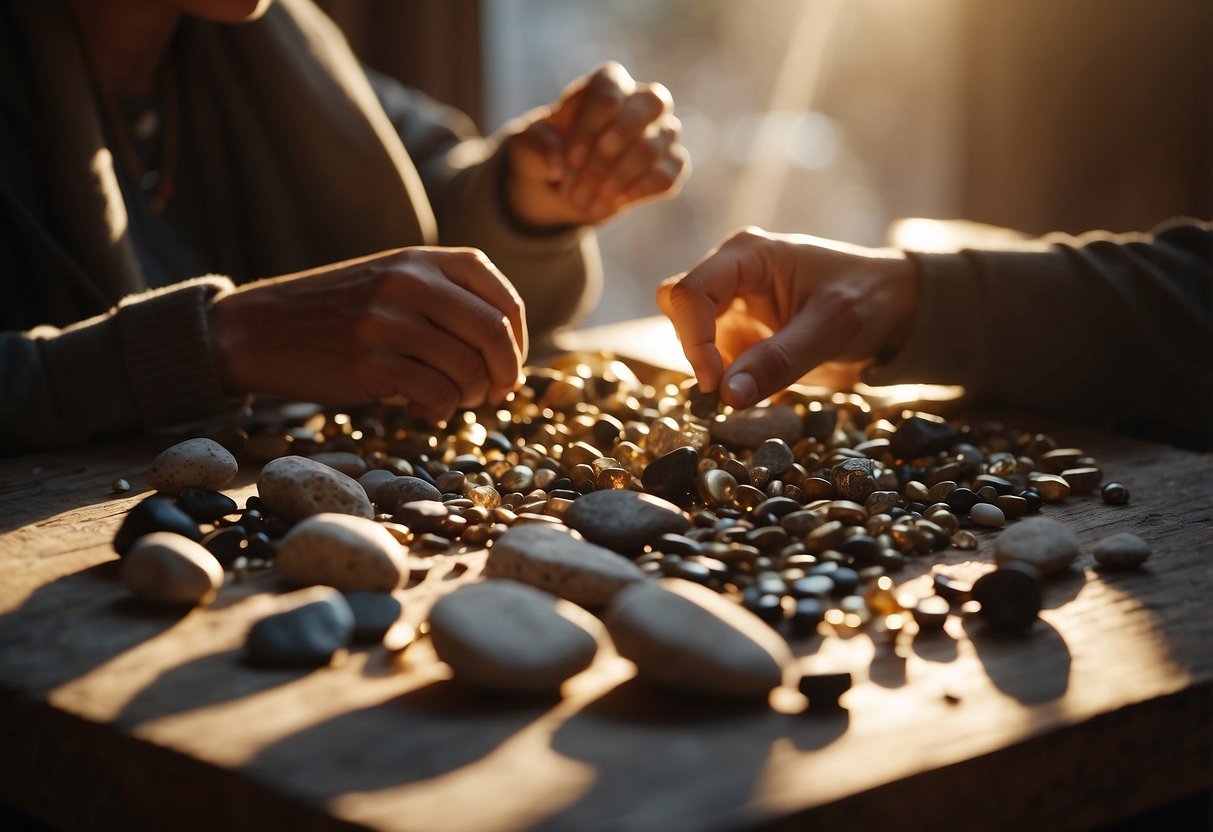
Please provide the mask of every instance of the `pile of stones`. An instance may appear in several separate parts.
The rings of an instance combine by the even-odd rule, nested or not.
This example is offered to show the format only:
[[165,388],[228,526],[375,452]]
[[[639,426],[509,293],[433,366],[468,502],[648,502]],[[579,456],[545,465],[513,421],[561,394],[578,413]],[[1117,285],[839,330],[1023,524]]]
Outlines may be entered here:
[[[411,420],[406,410],[381,406],[339,413],[301,404],[222,435],[180,443],[158,456],[146,481],[159,492],[133,508],[113,541],[133,592],[167,603],[204,603],[221,587],[225,568],[237,577],[270,568],[303,590],[284,612],[253,627],[249,652],[268,663],[322,663],[356,635],[380,639],[399,620],[400,607],[374,599],[422,578],[433,554],[488,548],[482,582],[463,587],[436,603],[428,619],[435,648],[462,679],[493,688],[547,690],[588,665],[604,623],[619,652],[637,663],[641,676],[665,687],[728,695],[766,694],[791,659],[786,641],[814,634],[823,621],[836,630],[897,629],[910,620],[929,630],[974,600],[991,626],[1030,628],[1040,606],[1039,578],[1067,566],[1079,554],[1078,540],[1065,527],[1037,515],[1045,505],[1099,489],[1108,504],[1128,503],[1128,489],[1104,480],[1098,461],[1043,434],[1022,434],[1001,423],[959,424],[903,406],[884,407],[851,393],[816,395],[793,389],[758,407],[732,412],[677,373],[660,374],[644,384],[627,364],[606,356],[576,355],[528,372],[527,382],[503,407],[464,412],[442,430]],[[935,595],[911,600],[899,595],[893,577],[910,563],[949,549],[975,550],[981,533],[1010,524],[993,549],[998,568],[968,588],[939,576]],[[261,467],[256,494],[242,508],[220,491],[237,473],[237,455]],[[1095,549],[1102,563],[1131,568],[1150,553],[1136,537]],[[306,632],[300,646],[281,633]]]

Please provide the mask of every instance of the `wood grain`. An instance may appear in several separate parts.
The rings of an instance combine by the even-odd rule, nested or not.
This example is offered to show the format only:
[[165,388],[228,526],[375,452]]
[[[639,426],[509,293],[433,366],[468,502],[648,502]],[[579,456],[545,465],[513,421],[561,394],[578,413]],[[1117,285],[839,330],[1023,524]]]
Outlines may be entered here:
[[[1005,637],[954,617],[941,635],[903,633],[896,645],[867,633],[815,637],[795,643],[801,670],[851,670],[857,682],[836,713],[807,712],[793,686],[777,691],[768,707],[742,709],[660,696],[632,679],[632,667],[606,647],[589,670],[568,682],[560,701],[495,700],[461,689],[424,640],[398,655],[381,648],[356,648],[333,666],[310,672],[257,670],[243,664],[242,641],[251,623],[274,608],[285,590],[270,573],[225,586],[215,607],[182,613],[151,610],[130,598],[117,578],[109,542],[125,511],[141,497],[142,473],[170,438],[131,439],[0,461],[0,798],[63,827],[386,829],[410,830],[631,829],[635,830],[836,827],[1076,828],[1108,822],[1213,784],[1213,615],[1209,601],[1213,555],[1213,462],[1209,456],[1053,425],[1057,438],[1093,453],[1134,494],[1128,507],[1106,507],[1095,496],[1073,497],[1044,511],[1076,530],[1087,551],[1073,569],[1047,583],[1042,618],[1027,637]],[[1151,542],[1155,554],[1142,570],[1117,574],[1096,567],[1088,551],[1100,536],[1130,530]],[[433,598],[476,576],[483,552],[444,559],[433,578],[402,594],[411,618],[420,622]],[[963,578],[987,570],[993,534],[986,532],[977,553],[949,552],[914,562],[897,580],[924,592],[931,566],[945,566]],[[250,468],[227,492],[240,499],[254,492]],[[137,487],[131,494],[114,495],[109,483],[121,475]],[[470,569],[449,581],[442,576],[458,560]]]

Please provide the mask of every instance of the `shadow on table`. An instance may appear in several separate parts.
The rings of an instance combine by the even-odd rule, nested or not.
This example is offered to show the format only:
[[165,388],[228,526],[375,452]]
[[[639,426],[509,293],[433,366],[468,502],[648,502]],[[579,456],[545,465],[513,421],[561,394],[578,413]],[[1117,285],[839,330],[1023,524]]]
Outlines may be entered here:
[[[839,739],[849,727],[849,713],[843,708],[792,715],[775,711],[764,701],[753,703],[704,700],[660,692],[633,678],[614,688],[565,721],[552,737],[552,750],[592,766],[597,774],[592,786],[578,801],[544,819],[537,829],[616,828],[670,828],[703,826],[707,817],[723,829],[742,824],[756,784],[766,770],[777,747],[786,746],[787,753],[816,751]],[[662,799],[658,785],[666,782],[672,787],[667,799]],[[639,804],[635,798],[641,793],[650,797]],[[694,807],[687,806],[688,795],[693,795]]]
[[0,617],[0,670],[11,686],[37,694],[45,694],[87,673],[168,630],[180,621],[190,610],[150,605],[134,599],[118,577],[119,561],[107,561],[39,587],[16,609]]
[[[555,700],[502,698],[483,694],[451,680],[441,680],[385,702],[343,714],[292,735],[261,750],[244,768],[247,773],[326,800],[346,793],[372,791],[439,777],[482,759],[550,710]],[[317,754],[333,762],[328,766],[316,766]]]
[[977,617],[965,620],[964,629],[993,684],[1005,694],[1014,698],[1024,705],[1038,705],[1060,699],[1068,689],[1071,664],[1071,655],[1065,641],[1054,627],[1042,619],[1036,621],[1027,633],[1010,633],[993,630]]

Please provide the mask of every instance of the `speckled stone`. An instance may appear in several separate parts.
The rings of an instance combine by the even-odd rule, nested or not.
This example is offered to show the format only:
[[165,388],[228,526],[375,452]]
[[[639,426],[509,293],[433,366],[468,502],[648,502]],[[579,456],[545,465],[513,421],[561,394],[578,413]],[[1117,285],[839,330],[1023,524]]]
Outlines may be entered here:
[[566,679],[590,666],[597,649],[597,641],[587,628],[595,626],[587,613],[539,589],[509,580],[493,579],[461,587],[437,601],[429,616],[430,634],[436,654],[452,668],[456,680],[489,690],[508,693],[555,693]]
[[286,581],[298,585],[322,584],[345,590],[391,591],[402,586],[409,570],[404,550],[387,529],[373,520],[336,513],[321,513],[301,521],[282,539],[277,552],[278,571]]
[[756,448],[768,439],[779,438],[791,446],[800,438],[803,430],[801,420],[793,407],[783,404],[777,404],[766,407],[754,407],[734,412],[710,425],[712,439],[733,448]]
[[636,663],[639,678],[660,688],[697,695],[732,698],[763,698],[783,681],[784,670],[792,660],[786,642],[757,616],[706,587],[674,577],[655,583],[647,581],[631,585],[618,593],[605,614],[605,624],[620,654]]
[[193,438],[176,444],[166,449],[157,456],[146,478],[147,483],[161,493],[176,495],[187,486],[216,490],[228,485],[238,472],[238,464],[232,453],[215,441],[205,438]]
[[624,490],[604,490],[590,493],[576,499],[566,512],[564,518],[566,525],[578,531],[589,541],[617,552],[628,554],[638,553],[643,546],[663,534],[683,534],[690,526],[690,519],[674,504],[648,494]]
[[792,450],[787,441],[780,438],[771,438],[762,442],[754,451],[749,461],[750,468],[761,467],[768,470],[772,478],[779,479],[788,471],[795,460]]
[[442,494],[437,487],[418,477],[401,476],[383,483],[378,488],[375,495],[376,504],[383,513],[395,513],[403,504],[421,500],[442,501]]
[[356,480],[368,472],[368,466],[365,460],[356,454],[348,452],[323,452],[310,455],[308,458],[329,466]]
[[1093,555],[1100,565],[1114,569],[1133,569],[1138,567],[1150,557],[1151,551],[1149,544],[1134,534],[1122,532],[1101,539],[1093,548]]
[[258,493],[270,512],[289,521],[299,520],[312,515],[328,512],[371,518],[373,510],[365,491],[357,481],[323,464],[298,456],[290,455],[273,460],[264,466],[257,480]]
[[250,630],[245,644],[250,663],[272,667],[317,667],[329,664],[335,653],[350,643],[355,627],[354,617],[349,605],[340,592],[329,587],[312,587],[282,596],[278,600],[285,609],[258,620]]
[[209,603],[224,583],[224,569],[214,556],[200,544],[183,536],[169,532],[154,532],[136,539],[121,563],[121,578],[136,596],[158,603],[173,605],[192,605]]
[[509,578],[534,586],[583,606],[598,607],[607,604],[618,591],[630,584],[644,579],[644,574],[633,562],[610,550],[574,537],[565,528],[538,524],[525,524],[512,528],[499,538],[489,552],[485,567],[485,576]]
[[994,561],[1000,565],[1012,562],[1029,563],[1043,576],[1058,572],[1068,567],[1080,553],[1080,543],[1074,532],[1067,527],[1051,519],[1043,517],[1031,517],[1019,521],[1001,533],[994,544]]

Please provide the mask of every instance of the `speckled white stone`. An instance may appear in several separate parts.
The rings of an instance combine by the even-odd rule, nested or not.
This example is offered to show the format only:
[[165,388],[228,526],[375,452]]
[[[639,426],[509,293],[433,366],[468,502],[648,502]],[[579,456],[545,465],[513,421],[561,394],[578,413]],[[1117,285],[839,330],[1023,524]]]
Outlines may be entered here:
[[485,568],[485,576],[510,578],[545,590],[582,606],[596,607],[606,605],[617,591],[634,582],[644,580],[644,574],[632,561],[610,550],[593,544],[574,536],[563,527],[534,524],[526,524],[513,527],[497,540],[489,552]]
[[287,520],[298,520],[316,514],[331,512],[369,518],[373,516],[371,504],[364,489],[357,481],[326,465],[300,456],[290,455],[273,460],[265,465],[257,480],[258,493],[272,513]]
[[176,495],[189,486],[218,490],[228,484],[238,474],[238,464],[234,456],[220,444],[208,438],[193,438],[176,444],[161,452],[156,458],[146,477],[146,483],[161,493]]
[[389,591],[399,588],[407,577],[409,570],[404,550],[387,529],[373,520],[338,513],[321,513],[299,522],[279,543],[276,560],[279,573],[289,582],[301,586],[320,584],[347,590]]

